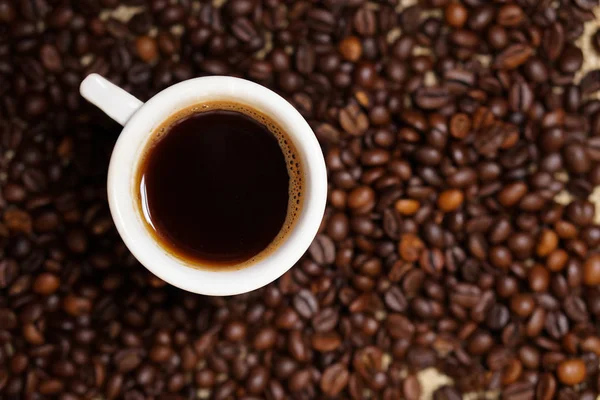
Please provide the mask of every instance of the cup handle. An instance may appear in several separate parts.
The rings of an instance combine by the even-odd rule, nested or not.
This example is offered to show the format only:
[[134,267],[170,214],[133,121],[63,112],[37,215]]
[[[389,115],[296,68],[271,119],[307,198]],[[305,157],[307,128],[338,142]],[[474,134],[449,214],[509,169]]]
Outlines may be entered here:
[[96,73],[87,76],[82,82],[80,86],[80,92],[83,97],[106,113],[110,117],[121,125],[125,125],[130,118],[144,103],[132,95]]

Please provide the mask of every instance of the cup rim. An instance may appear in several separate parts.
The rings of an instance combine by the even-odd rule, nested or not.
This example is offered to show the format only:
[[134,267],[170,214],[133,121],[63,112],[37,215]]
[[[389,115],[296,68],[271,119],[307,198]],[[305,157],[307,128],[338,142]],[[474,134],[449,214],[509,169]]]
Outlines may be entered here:
[[[117,229],[129,250],[141,264],[161,279],[179,288],[199,294],[219,296],[245,293],[267,285],[288,271],[303,255],[318,232],[325,209],[327,193],[327,176],[323,154],[315,135],[306,121],[288,101],[264,86],[239,78],[224,76],[210,76],[191,79],[171,86],[158,93],[140,107],[125,125],[114,147],[109,166],[107,188],[110,209]],[[150,136],[160,124],[176,112],[194,104],[215,100],[235,101],[245,104],[273,118],[285,131],[294,144],[303,162],[305,187],[303,205],[300,215],[290,233],[272,252],[254,263],[239,270],[217,270],[197,269],[170,254],[155,240],[142,221],[134,193],[135,175],[140,157]]]

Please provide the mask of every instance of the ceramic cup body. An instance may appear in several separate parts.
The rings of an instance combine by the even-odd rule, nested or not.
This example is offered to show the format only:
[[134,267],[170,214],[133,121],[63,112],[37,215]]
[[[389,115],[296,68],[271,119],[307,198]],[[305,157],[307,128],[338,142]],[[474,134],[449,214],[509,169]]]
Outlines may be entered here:
[[[82,96],[97,106],[124,127],[113,150],[109,166],[107,187],[110,210],[119,233],[132,254],[149,270],[164,281],[188,291],[208,295],[234,295],[258,289],[278,278],[294,265],[308,248],[319,228],[326,204],[327,188],[327,178],[324,160],[320,147],[309,125],[294,107],[280,96],[265,87],[243,79],[221,76],[201,77],[182,82],[165,89],[144,103],[98,75],[93,73],[82,82],[80,90]],[[194,267],[170,254],[157,243],[143,221],[136,199],[136,172],[141,157],[156,128],[176,112],[193,105],[213,101],[230,101],[247,105],[272,118],[282,127],[294,144],[304,167],[303,207],[293,229],[276,249],[253,264],[238,270],[211,270]]]

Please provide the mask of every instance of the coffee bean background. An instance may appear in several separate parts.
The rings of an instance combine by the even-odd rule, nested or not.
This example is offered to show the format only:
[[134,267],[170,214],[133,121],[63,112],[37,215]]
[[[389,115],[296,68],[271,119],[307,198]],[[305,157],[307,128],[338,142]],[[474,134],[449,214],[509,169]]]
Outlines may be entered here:
[[[146,0],[0,0],[0,399],[300,399],[323,398],[380,399],[454,399],[481,394],[506,399],[594,399],[600,391],[600,211],[600,76],[598,0],[340,1],[229,0],[225,2]],[[330,183],[328,207],[319,235],[299,264],[270,286],[243,296],[212,298],[193,295],[168,286],[138,264],[119,239],[107,209],[105,181],[109,155],[121,128],[78,96],[79,81],[90,72],[98,72],[143,99],[176,82],[196,76],[222,74],[245,77],[272,88],[290,100],[311,124],[326,156]]]

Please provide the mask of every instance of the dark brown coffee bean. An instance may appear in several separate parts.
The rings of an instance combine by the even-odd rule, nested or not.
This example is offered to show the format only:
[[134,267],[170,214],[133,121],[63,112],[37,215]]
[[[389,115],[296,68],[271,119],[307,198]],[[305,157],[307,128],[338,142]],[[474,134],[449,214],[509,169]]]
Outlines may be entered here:
[[533,399],[535,394],[535,387],[532,383],[528,382],[518,382],[507,386],[503,391],[502,398],[505,399]]
[[487,325],[492,329],[497,330],[501,329],[507,324],[510,317],[508,309],[504,305],[496,304],[491,308],[487,314],[486,321]]
[[314,349],[321,352],[328,352],[336,350],[341,344],[341,339],[337,333],[329,332],[331,333],[315,333],[312,337],[311,343],[313,348]]
[[406,310],[408,303],[404,295],[401,290],[397,287],[392,287],[385,293],[384,298],[385,303],[387,307],[391,310],[395,312],[402,312]]
[[338,312],[331,308],[324,308],[319,312],[315,315],[311,322],[315,331],[320,332],[326,332],[334,329],[337,325],[339,320],[339,316]]
[[412,338],[415,331],[414,323],[413,325],[409,319],[400,314],[390,314],[386,322],[386,328],[392,338],[404,339],[408,340]]
[[316,313],[319,311],[319,305],[317,300],[311,292],[307,290],[302,290],[296,294],[293,301],[294,307],[300,316],[309,319]]
[[563,153],[566,166],[570,172],[575,173],[584,173],[589,171],[591,167],[591,161],[586,150],[584,146],[577,143],[573,143],[565,147]]
[[583,282],[587,285],[592,286],[600,284],[600,255],[595,255],[588,258],[585,262],[583,268]]
[[559,339],[563,337],[568,331],[569,327],[569,323],[567,317],[563,313],[558,311],[548,313],[545,325],[547,331],[553,339]]
[[526,76],[530,80],[534,82],[539,82],[537,83],[545,82],[548,78],[548,71],[543,61],[538,58],[534,57],[530,57],[524,67]]
[[587,307],[584,301],[579,297],[573,296],[575,295],[570,295],[565,298],[563,302],[563,308],[567,316],[572,320],[576,322],[583,323],[588,321],[589,317]]
[[532,296],[525,294],[519,294],[512,297],[511,300],[511,310],[517,315],[522,317],[526,317],[530,315],[533,311],[535,306],[535,302]]
[[471,121],[467,115],[463,113],[459,113],[454,115],[450,121],[450,127],[449,127],[451,135],[459,139],[465,138],[469,133],[471,129]]
[[552,374],[548,373],[544,373],[541,377],[537,385],[536,392],[536,398],[542,400],[548,400],[553,399],[556,392],[556,386],[557,388],[556,380]]
[[376,22],[376,18],[374,13],[372,10],[365,7],[362,7],[355,12],[353,21],[355,30],[361,35],[366,36],[374,35],[377,29]]
[[526,45],[520,44],[515,44],[508,47],[497,56],[494,61],[494,65],[496,68],[507,69],[514,69],[518,67],[527,62],[529,58],[533,53],[532,48]]
[[503,26],[516,26],[520,25],[524,18],[524,13],[522,9],[517,5],[511,4],[507,4],[500,8],[496,17],[497,23]]
[[576,72],[581,68],[583,61],[583,54],[579,48],[571,45],[566,45],[560,57],[559,63],[559,67],[562,72],[568,73],[572,73]]
[[44,67],[49,71],[53,73],[57,73],[61,71],[63,67],[61,57],[57,48],[51,45],[47,44],[40,48],[40,59]]
[[402,386],[402,392],[405,399],[410,400],[418,400],[421,395],[421,386],[418,379],[415,375],[410,375],[404,379]]
[[420,108],[428,110],[433,109],[438,109],[444,107],[451,99],[451,98],[446,88],[439,87],[420,88],[415,94],[415,102]]
[[527,112],[533,104],[533,92],[530,86],[526,82],[518,81],[513,84],[510,91],[509,96],[509,103],[512,110],[516,112]]
[[359,136],[363,134],[368,127],[368,119],[366,115],[362,113],[358,107],[359,106],[351,105],[341,110],[340,111],[339,118],[339,122],[343,129],[348,133],[355,136]]
[[559,57],[563,50],[565,43],[565,38],[563,26],[556,22],[549,26],[545,31],[543,38],[542,47],[548,58],[553,61]]
[[320,386],[324,393],[328,396],[334,397],[338,395],[347,385],[349,380],[349,374],[348,370],[343,364],[338,363],[330,366],[324,371],[321,377]]
[[323,235],[318,235],[314,242],[309,248],[309,253],[315,262],[319,264],[332,264],[335,260],[335,245],[331,238],[327,236]]

